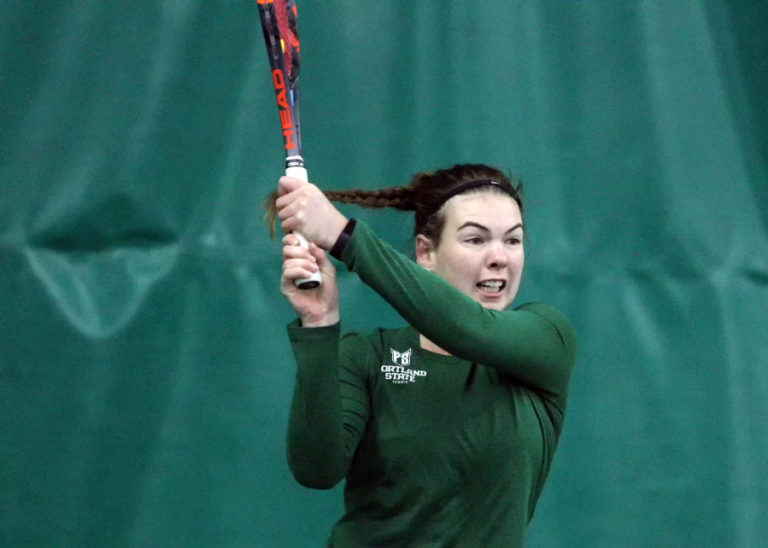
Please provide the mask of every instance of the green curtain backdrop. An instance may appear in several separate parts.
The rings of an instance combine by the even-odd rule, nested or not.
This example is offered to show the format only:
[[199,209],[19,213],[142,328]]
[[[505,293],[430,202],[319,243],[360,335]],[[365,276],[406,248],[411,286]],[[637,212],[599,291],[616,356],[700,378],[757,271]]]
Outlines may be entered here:
[[[669,2],[543,1],[300,2],[304,146],[311,179],[328,188],[375,187],[405,183],[414,172],[468,161],[492,163],[524,177],[529,238],[521,300],[551,301],[573,319],[581,339],[565,433],[528,537],[530,547],[759,547],[768,537],[768,137],[768,3],[678,0]],[[283,326],[293,315],[278,293],[280,251],[263,226],[260,202],[282,171],[281,144],[256,6],[253,1],[3,0],[0,14],[0,546],[100,546],[320,546],[341,510],[341,489],[316,493],[294,484],[284,459],[284,435],[294,370]],[[344,330],[365,330],[402,321],[377,296],[350,275],[342,273]],[[349,210],[405,252],[411,251],[410,222],[398,213]]]

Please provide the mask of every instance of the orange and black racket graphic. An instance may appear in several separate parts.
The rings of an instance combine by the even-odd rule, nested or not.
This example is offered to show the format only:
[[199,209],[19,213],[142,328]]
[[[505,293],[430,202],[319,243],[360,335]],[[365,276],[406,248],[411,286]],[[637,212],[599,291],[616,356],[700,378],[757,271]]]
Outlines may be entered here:
[[[262,28],[268,53],[271,72],[271,79],[275,92],[285,150],[286,175],[307,181],[308,177],[303,158],[301,144],[299,105],[300,44],[297,25],[297,10],[295,0],[257,0]],[[297,286],[303,289],[309,289],[319,286],[322,282],[319,271],[307,279],[297,280]],[[309,246],[305,238],[296,232],[304,247]]]

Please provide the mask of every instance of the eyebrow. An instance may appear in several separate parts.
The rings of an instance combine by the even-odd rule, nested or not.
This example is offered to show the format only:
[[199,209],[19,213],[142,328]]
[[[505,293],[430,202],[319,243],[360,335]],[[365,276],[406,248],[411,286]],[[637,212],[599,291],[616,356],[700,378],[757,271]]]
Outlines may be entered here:
[[[459,227],[458,227],[457,231],[460,231],[465,228],[476,228],[485,232],[490,232],[490,230],[486,227],[481,224],[472,221],[468,221],[463,224]],[[519,228],[523,229],[522,223],[517,223],[506,231],[505,234],[513,231]]]

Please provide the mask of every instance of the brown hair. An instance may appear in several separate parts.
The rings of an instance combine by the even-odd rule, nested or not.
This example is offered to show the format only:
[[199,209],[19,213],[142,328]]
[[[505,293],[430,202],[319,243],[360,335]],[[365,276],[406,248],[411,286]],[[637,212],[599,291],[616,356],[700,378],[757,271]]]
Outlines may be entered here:
[[[445,221],[445,217],[440,211],[447,198],[457,193],[487,191],[491,191],[509,195],[516,201],[522,214],[523,210],[521,181],[504,175],[500,170],[483,164],[459,164],[447,169],[419,173],[415,175],[407,186],[370,190],[353,189],[340,191],[324,191],[325,196],[333,202],[352,204],[367,208],[391,208],[415,212],[415,220],[414,235],[422,234],[438,245]],[[266,217],[273,234],[277,212],[275,206],[276,193],[272,193],[265,202],[268,211]],[[493,181],[493,184],[479,186],[462,191],[458,188],[474,181]]]

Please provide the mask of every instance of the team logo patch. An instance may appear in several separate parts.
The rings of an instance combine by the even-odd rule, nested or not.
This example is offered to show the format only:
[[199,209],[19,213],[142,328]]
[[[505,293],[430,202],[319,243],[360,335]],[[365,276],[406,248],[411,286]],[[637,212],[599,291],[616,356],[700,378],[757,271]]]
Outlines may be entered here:
[[391,355],[393,364],[404,366],[409,366],[411,358],[412,353],[412,349],[409,348],[408,350],[402,353],[390,348]]
[[391,358],[392,364],[382,364],[381,371],[384,375],[385,379],[390,381],[395,384],[415,383],[417,378],[426,376],[427,372],[423,370],[410,369],[412,354],[412,348],[402,352],[390,348]]

